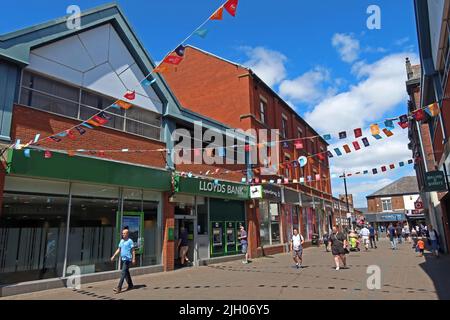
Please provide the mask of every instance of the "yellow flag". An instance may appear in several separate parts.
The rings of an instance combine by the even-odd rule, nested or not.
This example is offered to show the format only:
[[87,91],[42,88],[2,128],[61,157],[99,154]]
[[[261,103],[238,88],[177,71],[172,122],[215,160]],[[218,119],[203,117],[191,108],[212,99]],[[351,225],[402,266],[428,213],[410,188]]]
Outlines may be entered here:
[[168,67],[164,65],[161,65],[157,67],[152,71],[155,73],[163,73],[169,71]]
[[222,20],[223,18],[223,7],[220,7],[210,18],[210,20]]
[[119,100],[119,102],[118,100],[115,104],[119,106],[123,109],[127,110],[131,108],[132,106],[133,105],[124,101]]
[[380,129],[378,124],[372,124],[370,127],[371,133],[372,135],[376,135],[380,134]]
[[436,116],[440,113],[440,109],[439,108],[438,103],[433,103],[428,106],[428,110],[429,110],[432,117]]

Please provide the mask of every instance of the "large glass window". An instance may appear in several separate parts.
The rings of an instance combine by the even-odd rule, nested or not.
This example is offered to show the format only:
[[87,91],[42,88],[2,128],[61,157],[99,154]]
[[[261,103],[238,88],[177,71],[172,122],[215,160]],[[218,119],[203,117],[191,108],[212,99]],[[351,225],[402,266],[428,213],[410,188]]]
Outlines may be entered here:
[[267,201],[259,201],[259,208],[260,234],[261,246],[281,243],[280,232],[280,222],[279,205],[276,203],[270,203]]
[[141,266],[147,266],[156,265],[160,263],[161,254],[160,250],[161,246],[161,236],[159,223],[158,216],[158,211],[160,200],[160,194],[153,192],[144,190],[143,195],[144,229],[144,251]]
[[[112,98],[53,80],[40,75],[25,71],[23,74],[20,100],[20,104],[80,120],[86,120],[113,104],[117,100]],[[161,115],[157,113],[137,107],[134,107],[125,111],[120,109],[110,108],[103,114],[110,120],[103,126],[150,138],[160,140],[161,124]]]
[[266,201],[260,201],[259,204],[259,211],[260,233],[260,241],[261,246],[268,245],[272,244],[270,242],[269,217],[269,203]]
[[63,270],[67,221],[68,195],[11,192],[5,191],[3,195],[3,209],[0,218],[0,284],[7,284],[59,277],[63,275]]
[[280,215],[279,204],[277,203],[270,203],[270,215],[271,219],[270,220],[272,240],[272,244],[276,244],[281,243],[280,232]]
[[119,188],[80,184],[73,183],[72,188],[68,260],[68,266],[73,265],[80,266],[82,275],[83,274],[114,270],[116,266],[110,260],[117,246],[115,237],[117,232],[116,215],[119,209]]

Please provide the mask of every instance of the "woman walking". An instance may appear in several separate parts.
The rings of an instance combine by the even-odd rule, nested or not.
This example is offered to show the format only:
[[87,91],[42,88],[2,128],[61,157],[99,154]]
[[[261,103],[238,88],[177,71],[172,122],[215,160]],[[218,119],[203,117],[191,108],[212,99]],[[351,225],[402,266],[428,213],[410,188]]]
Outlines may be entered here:
[[338,227],[334,225],[330,238],[332,255],[334,256],[335,266],[336,264],[336,270],[340,270],[340,260],[342,261],[344,269],[345,268],[347,268],[346,258],[346,254],[347,240],[345,236],[342,232],[339,232]]

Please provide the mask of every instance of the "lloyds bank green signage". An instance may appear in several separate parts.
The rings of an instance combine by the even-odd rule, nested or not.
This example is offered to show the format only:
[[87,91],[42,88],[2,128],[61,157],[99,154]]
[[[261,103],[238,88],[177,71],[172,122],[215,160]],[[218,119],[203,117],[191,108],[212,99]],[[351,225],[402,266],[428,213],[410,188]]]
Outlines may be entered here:
[[249,199],[249,186],[242,184],[223,181],[217,180],[219,181],[201,179],[197,178],[193,178],[179,177],[178,192],[183,193],[199,195],[210,197],[223,198],[228,199],[241,200],[245,200]]

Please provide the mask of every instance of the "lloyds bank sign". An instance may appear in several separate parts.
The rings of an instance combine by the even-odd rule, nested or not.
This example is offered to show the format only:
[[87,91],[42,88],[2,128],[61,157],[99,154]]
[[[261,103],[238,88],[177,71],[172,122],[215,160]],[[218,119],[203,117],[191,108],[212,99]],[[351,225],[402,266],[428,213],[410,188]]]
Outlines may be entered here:
[[180,177],[179,186],[179,192],[184,193],[200,195],[212,197],[241,200],[249,200],[249,186],[247,185],[223,181],[218,181],[193,178]]

